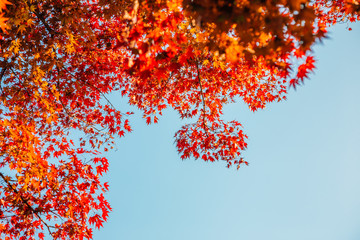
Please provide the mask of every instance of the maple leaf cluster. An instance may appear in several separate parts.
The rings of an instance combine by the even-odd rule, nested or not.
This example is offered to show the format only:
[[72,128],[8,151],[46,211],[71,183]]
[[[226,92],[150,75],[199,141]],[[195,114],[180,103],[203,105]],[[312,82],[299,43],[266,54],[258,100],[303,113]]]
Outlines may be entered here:
[[[6,0],[0,0],[0,28],[2,31],[6,31],[7,27],[6,22],[7,19],[8,18],[4,17],[4,10],[6,9],[6,5],[11,3]],[[1,34],[0,37],[1,39]]]
[[247,146],[245,133],[238,121],[223,122],[222,111],[225,104],[241,99],[254,111],[264,108],[267,103],[284,100],[289,86],[295,87],[303,82],[316,65],[310,47],[326,36],[326,29],[338,21],[359,21],[359,2],[354,0],[318,1],[298,0],[234,0],[230,1],[214,0],[199,1],[177,0],[121,0],[74,1],[70,0],[0,0],[0,68],[0,236],[6,239],[44,239],[46,233],[56,239],[92,239],[92,226],[100,228],[107,219],[111,207],[104,197],[109,185],[101,181],[101,176],[108,171],[109,163],[101,154],[114,146],[114,139],[132,131],[128,117],[133,113],[118,111],[107,98],[108,93],[119,94],[141,110],[148,124],[157,122],[164,109],[170,107],[177,111],[181,118],[194,118],[194,123],[183,126],[175,135],[176,146],[182,159],[191,157],[208,161],[224,160],[228,166],[248,164],[241,155]]

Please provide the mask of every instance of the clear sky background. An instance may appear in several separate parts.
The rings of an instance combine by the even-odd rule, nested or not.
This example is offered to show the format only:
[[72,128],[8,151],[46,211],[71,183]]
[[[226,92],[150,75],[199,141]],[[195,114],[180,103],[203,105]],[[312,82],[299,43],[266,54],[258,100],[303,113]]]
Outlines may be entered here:
[[[328,40],[314,48],[317,68],[305,85],[290,91],[287,101],[268,105],[266,109],[253,113],[242,102],[226,107],[224,119],[229,120],[236,119],[243,124],[244,130],[249,137],[248,148],[243,154],[250,165],[241,167],[238,171],[234,168],[227,169],[225,162],[208,163],[201,160],[181,160],[174,144],[174,134],[183,124],[176,113],[171,110],[166,111],[159,124],[147,126],[139,113],[131,118],[134,132],[117,141],[117,151],[113,151],[107,155],[110,161],[110,173],[103,179],[110,182],[110,191],[107,196],[113,208],[108,221],[100,231],[95,231],[94,239],[131,240],[313,240],[360,240],[360,58],[360,24],[352,25],[353,31],[348,31],[345,23],[331,29]],[[123,99],[112,96],[112,101],[124,110],[133,110],[122,103]]]

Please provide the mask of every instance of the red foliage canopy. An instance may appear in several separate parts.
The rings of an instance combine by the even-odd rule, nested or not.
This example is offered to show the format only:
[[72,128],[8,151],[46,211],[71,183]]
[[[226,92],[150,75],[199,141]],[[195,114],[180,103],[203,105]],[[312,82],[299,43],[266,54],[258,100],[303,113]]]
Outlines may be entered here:
[[[284,100],[289,86],[295,87],[302,82],[314,68],[314,59],[311,53],[311,45],[325,37],[327,27],[339,21],[359,21],[360,4],[355,0],[317,1],[299,0],[260,0],[256,1],[238,0],[227,1],[217,0],[138,0],[134,1],[100,0],[95,1],[51,0],[0,0],[0,27],[1,31],[0,67],[0,168],[0,236],[6,239],[34,239],[36,235],[43,240],[46,233],[57,239],[92,239],[91,225],[101,227],[111,209],[103,194],[108,190],[108,184],[100,182],[100,176],[108,170],[108,160],[102,157],[100,153],[112,147],[114,137],[121,137],[132,130],[126,117],[132,114],[115,109],[106,96],[110,93],[116,92],[129,99],[129,103],[142,110],[148,124],[155,122],[165,108],[170,107],[179,112],[181,118],[195,118],[194,124],[183,126],[175,135],[176,145],[182,158],[201,158],[206,161],[225,160],[228,166],[247,164],[240,154],[247,146],[241,125],[238,121],[224,122],[221,118],[223,105],[241,98],[253,111],[266,107],[266,103]],[[73,136],[74,131],[84,135],[79,140]]]

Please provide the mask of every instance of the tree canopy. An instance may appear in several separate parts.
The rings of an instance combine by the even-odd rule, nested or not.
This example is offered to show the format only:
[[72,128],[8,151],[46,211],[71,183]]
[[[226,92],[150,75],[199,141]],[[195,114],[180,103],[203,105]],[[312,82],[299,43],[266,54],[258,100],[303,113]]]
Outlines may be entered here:
[[[132,130],[128,117],[134,113],[117,110],[106,96],[111,93],[116,93],[128,99],[128,103],[139,108],[148,124],[156,123],[165,108],[173,108],[184,118],[194,119],[194,123],[183,126],[175,135],[176,146],[182,159],[190,157],[207,161],[224,160],[228,167],[248,164],[241,155],[247,146],[245,134],[240,123],[236,121],[226,122],[222,120],[222,109],[225,104],[241,99],[254,111],[264,108],[267,103],[286,99],[288,88],[301,84],[315,67],[311,47],[326,37],[327,28],[335,23],[359,20],[360,5],[357,0],[255,0],[191,0],[97,0],[93,1],[83,0],[0,0],[0,168],[0,236],[6,239],[43,239],[46,233],[57,239],[92,239],[92,225],[100,229],[111,208],[103,195],[109,188],[100,178],[108,169],[108,160],[100,154],[113,147],[115,137],[122,137]],[[74,132],[82,134],[81,138],[75,138]]]

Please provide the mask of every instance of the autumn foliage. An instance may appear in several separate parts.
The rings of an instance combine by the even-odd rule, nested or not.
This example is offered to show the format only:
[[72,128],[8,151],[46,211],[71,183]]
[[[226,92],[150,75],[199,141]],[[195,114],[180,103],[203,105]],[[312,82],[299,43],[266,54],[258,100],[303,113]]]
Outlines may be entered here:
[[285,99],[288,88],[295,87],[304,81],[315,68],[311,47],[325,37],[329,26],[338,22],[359,20],[360,5],[357,0],[259,0],[255,1],[239,0],[226,1],[222,0],[137,0],[133,1],[101,0],[92,1],[54,0],[0,0],[0,102],[0,237],[6,239],[44,239],[45,233],[55,239],[92,239],[92,226],[100,228],[111,209],[103,194],[108,190],[108,185],[99,179],[108,169],[108,160],[100,155],[112,147],[114,137],[121,137],[132,131],[128,118],[132,113],[116,109],[106,96],[111,93],[121,95],[142,111],[147,123],[156,123],[165,108],[173,108],[184,118],[194,118],[194,123],[182,127],[175,135],[176,146],[182,159],[193,157],[209,161],[224,160],[228,166],[247,164],[241,154],[248,144],[241,125],[238,121],[225,122],[221,119],[223,106],[241,98],[252,111],[264,108],[267,103]]

